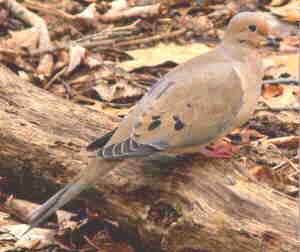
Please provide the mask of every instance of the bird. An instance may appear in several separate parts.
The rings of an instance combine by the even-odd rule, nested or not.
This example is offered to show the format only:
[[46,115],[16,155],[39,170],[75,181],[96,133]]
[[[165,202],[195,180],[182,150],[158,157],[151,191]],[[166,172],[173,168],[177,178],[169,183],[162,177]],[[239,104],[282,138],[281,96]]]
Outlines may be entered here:
[[134,108],[115,129],[90,144],[86,149],[95,153],[87,167],[68,184],[43,204],[25,217],[31,229],[39,225],[48,217],[112,170],[119,161],[127,158],[146,157],[159,153],[189,153],[202,151],[208,155],[212,154],[204,147],[240,126],[248,120],[253,112],[261,92],[262,80],[264,72],[263,64],[258,49],[274,43],[271,33],[270,25],[267,19],[261,12],[241,12],[234,16],[228,23],[222,42],[213,50],[195,57],[176,67],[159,80],[140,101],[136,104]]

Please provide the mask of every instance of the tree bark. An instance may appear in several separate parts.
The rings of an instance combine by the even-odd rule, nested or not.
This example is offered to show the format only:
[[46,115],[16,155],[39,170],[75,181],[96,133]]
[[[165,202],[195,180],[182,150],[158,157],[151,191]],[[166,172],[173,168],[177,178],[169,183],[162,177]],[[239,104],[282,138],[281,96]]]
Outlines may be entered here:
[[[114,170],[103,179],[99,178],[98,186],[86,193],[88,199],[93,200],[93,205],[99,206],[99,211],[106,217],[117,222],[120,226],[134,233],[150,251],[158,248],[173,252],[196,251],[296,251],[297,247],[296,235],[297,205],[296,200],[275,191],[250,179],[244,172],[236,172],[241,170],[241,164],[235,160],[205,160],[198,158],[166,158],[130,159],[121,161]],[[47,198],[66,182],[71,180],[81,169],[85,169],[90,154],[84,150],[88,142],[116,127],[119,120],[103,113],[97,112],[55,96],[21,79],[5,67],[0,65],[0,176],[8,176],[10,185],[14,185],[16,196],[32,200],[39,200]]]

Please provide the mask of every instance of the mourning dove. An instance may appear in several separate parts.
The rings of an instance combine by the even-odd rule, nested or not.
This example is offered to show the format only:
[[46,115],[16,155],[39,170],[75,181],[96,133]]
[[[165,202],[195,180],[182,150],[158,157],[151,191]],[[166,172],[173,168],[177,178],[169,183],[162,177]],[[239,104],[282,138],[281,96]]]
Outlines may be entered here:
[[148,156],[158,152],[171,153],[195,152],[247,121],[254,109],[261,91],[261,83],[263,75],[263,68],[262,61],[256,49],[270,43],[268,23],[263,14],[251,12],[243,12],[233,17],[229,23],[222,43],[214,50],[196,57],[177,67],[160,80],[140,101],[133,110],[120,124],[118,128],[91,144],[87,149],[96,151],[97,157],[92,160],[87,168],[72,181],[41,206],[28,215],[28,220],[31,227],[36,226],[53,213],[114,168],[116,161],[123,158]]

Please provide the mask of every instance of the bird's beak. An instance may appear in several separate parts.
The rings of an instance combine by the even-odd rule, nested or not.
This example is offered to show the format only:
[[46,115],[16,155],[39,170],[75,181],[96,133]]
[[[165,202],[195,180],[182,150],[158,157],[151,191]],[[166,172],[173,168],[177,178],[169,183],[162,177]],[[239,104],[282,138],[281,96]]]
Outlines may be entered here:
[[279,41],[277,41],[274,37],[268,36],[266,36],[262,42],[259,44],[262,46],[268,46],[276,48],[279,48]]

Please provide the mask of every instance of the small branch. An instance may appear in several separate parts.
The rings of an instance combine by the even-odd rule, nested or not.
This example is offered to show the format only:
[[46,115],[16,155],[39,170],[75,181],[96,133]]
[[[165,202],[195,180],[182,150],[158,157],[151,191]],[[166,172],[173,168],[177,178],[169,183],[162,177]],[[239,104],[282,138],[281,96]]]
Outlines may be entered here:
[[161,34],[146,38],[142,39],[138,39],[129,41],[120,42],[115,44],[115,47],[118,47],[131,45],[138,44],[147,43],[163,39],[176,37],[185,33],[186,31],[186,29],[185,28],[172,32],[164,34]]
[[286,111],[300,111],[300,107],[299,105],[297,106],[293,106],[289,107],[289,106],[284,107],[286,106],[280,107],[270,107],[258,108],[255,110],[256,112],[261,111],[271,111],[275,112]]
[[141,21],[139,20],[138,20],[132,24],[125,26],[117,27],[107,30],[101,31],[101,32],[90,35],[85,36],[74,41],[74,43],[84,42],[89,41],[99,41],[99,40],[115,38],[122,37],[126,37],[130,36],[133,32],[137,31],[137,27],[135,26]]
[[[127,18],[138,17],[151,17],[155,16],[159,14],[160,6],[160,4],[149,5],[145,6],[130,7],[125,3],[124,2],[124,6],[119,6],[114,8],[114,6],[106,13],[98,18],[99,21],[104,22],[111,22],[116,21]],[[121,1],[115,1],[118,2],[123,2]]]
[[263,84],[292,84],[299,85],[299,80],[298,80],[291,78],[278,78],[280,79],[271,80],[267,80],[263,81]]
[[60,18],[62,18],[66,20],[72,20],[76,19],[76,16],[71,14],[69,14],[61,10],[54,8],[53,7],[46,4],[42,4],[35,1],[26,0],[24,3],[24,5],[28,8],[41,12],[46,14],[50,14]]
[[55,51],[69,49],[71,46],[76,45],[86,48],[90,48],[107,46],[115,43],[119,37],[119,39],[123,39],[125,37],[129,37],[130,33],[136,31],[137,27],[135,26],[140,22],[139,20],[128,26],[120,27],[116,27],[112,29],[102,31],[102,32],[91,35],[86,36],[76,40],[63,43],[54,47],[43,50],[39,49],[33,50],[30,51],[30,56],[37,56],[42,54],[54,52]]
[[119,42],[115,39],[110,39],[99,41],[88,41],[81,43],[70,42],[59,45],[56,47],[51,48],[43,50],[38,49],[36,50],[32,50],[30,53],[31,56],[37,56],[46,53],[54,52],[55,51],[68,49],[71,46],[75,44],[82,47],[86,48],[103,47],[119,47],[132,45],[137,44],[147,43],[163,39],[177,37],[186,32],[186,28],[185,30],[184,28],[179,30],[165,34],[161,34],[146,38],[133,40],[131,39],[125,41]]
[[53,82],[58,79],[66,72],[67,68],[66,66],[64,67],[59,71],[55,74],[49,82],[45,84],[44,89],[47,89],[45,90],[49,89]]
[[48,48],[51,47],[51,42],[47,27],[45,21],[40,17],[34,13],[30,11],[23,6],[17,2],[13,0],[7,0],[6,2],[7,8],[13,12],[16,16],[20,18],[25,22],[35,27],[40,34],[40,39],[39,43],[40,49]]
[[275,171],[279,169],[287,166],[288,165],[286,161],[283,162],[271,168],[274,172]]
[[91,48],[95,47],[108,46],[113,44],[117,41],[115,40],[107,39],[109,40],[97,41],[90,41],[82,43],[76,43],[72,42],[64,43],[55,47],[43,50],[37,49],[38,50],[33,50],[30,52],[30,56],[36,56],[61,50],[70,49],[68,48],[76,44],[79,46],[86,48]]
[[0,53],[2,54],[17,55],[24,55],[25,57],[26,53],[25,52],[21,50],[16,48],[13,50],[14,49],[0,47]]
[[297,143],[300,139],[300,137],[298,136],[285,136],[287,137],[283,137],[273,138],[265,140],[265,143],[269,144],[280,145],[287,144],[292,142],[296,142]]
[[[14,14],[25,22],[33,26],[39,34],[39,50],[48,50],[52,49],[52,45],[50,37],[47,26],[44,20],[36,14],[30,11],[23,6],[17,2],[13,0],[6,0],[5,2],[8,9],[11,10]],[[51,66],[53,66],[53,56],[51,55],[44,55],[42,59],[41,57],[40,63],[37,69],[42,73],[46,74],[46,75],[52,72]]]

